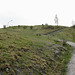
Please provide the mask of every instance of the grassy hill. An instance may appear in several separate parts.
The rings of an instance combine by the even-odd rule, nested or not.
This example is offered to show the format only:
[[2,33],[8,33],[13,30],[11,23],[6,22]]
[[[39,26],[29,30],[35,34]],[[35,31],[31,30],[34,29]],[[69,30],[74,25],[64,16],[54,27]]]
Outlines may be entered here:
[[71,27],[69,27],[65,29],[61,32],[57,33],[51,36],[54,36],[56,38],[54,39],[59,39],[69,41],[75,42],[75,28]]
[[[72,38],[70,33],[68,34],[69,29],[73,29],[74,32],[75,30],[72,28],[67,28],[65,29],[61,32],[57,33],[57,35],[53,35],[49,36],[43,35],[45,34],[49,34],[51,32],[62,29],[63,28],[65,27],[61,26],[41,26],[37,25],[39,26],[15,26],[2,29],[0,29],[0,74],[3,75],[65,75],[66,69],[66,65],[68,62],[71,55],[71,53],[73,49],[67,44],[66,43],[64,47],[62,44],[62,42],[58,42],[55,40],[60,39],[62,38],[62,34],[63,34],[63,38],[67,39],[72,41],[74,40],[75,42],[74,38],[73,40],[70,39]],[[69,36],[71,37],[68,37]],[[67,37],[69,38],[66,38]]]

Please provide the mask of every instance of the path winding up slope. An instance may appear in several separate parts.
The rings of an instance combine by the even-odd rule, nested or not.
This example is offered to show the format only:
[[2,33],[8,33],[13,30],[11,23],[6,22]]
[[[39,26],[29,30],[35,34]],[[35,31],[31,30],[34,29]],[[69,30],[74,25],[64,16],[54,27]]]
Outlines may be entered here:
[[[70,61],[67,66],[67,74],[65,75],[75,75],[75,50],[74,51],[72,54],[72,56],[70,60]],[[66,42],[73,47],[75,49],[75,43],[71,42]]]

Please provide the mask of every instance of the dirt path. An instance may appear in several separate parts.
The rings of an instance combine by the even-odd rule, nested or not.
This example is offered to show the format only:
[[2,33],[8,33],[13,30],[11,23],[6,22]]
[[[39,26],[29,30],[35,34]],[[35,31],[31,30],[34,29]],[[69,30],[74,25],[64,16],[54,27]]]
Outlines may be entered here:
[[46,35],[47,36],[56,34],[57,33],[62,31],[68,27],[65,27],[60,29],[47,33],[43,35]]
[[[72,56],[67,66],[67,71],[66,75],[75,75],[75,50],[74,51],[72,54]],[[73,47],[75,49],[75,43],[71,42],[66,42]]]

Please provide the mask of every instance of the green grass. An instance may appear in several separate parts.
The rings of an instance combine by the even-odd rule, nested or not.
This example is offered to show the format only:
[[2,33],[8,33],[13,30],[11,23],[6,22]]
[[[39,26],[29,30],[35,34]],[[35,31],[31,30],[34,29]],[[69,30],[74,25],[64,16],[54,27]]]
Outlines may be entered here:
[[71,27],[64,29],[63,31],[58,33],[54,35],[55,39],[57,38],[58,39],[62,39],[63,40],[75,42],[75,29]]
[[[19,26],[9,27],[5,29],[0,29],[0,73],[3,75],[17,75],[15,74],[19,75],[23,74],[24,75],[45,75],[43,74],[48,75],[65,75],[66,71],[66,64],[67,64],[69,60],[71,55],[72,49],[69,45],[62,46],[62,42],[59,43],[54,40],[58,40],[56,39],[61,38],[61,36],[62,35],[58,34],[60,36],[53,35],[55,36],[45,36],[42,34],[46,34],[53,31],[63,28],[62,26],[44,26],[44,28],[41,28],[43,27],[39,25],[37,26],[33,26],[33,29],[30,29],[30,26]],[[41,34],[42,35],[37,35],[37,34]],[[62,33],[64,33],[63,31]],[[67,34],[67,31],[66,32]]]

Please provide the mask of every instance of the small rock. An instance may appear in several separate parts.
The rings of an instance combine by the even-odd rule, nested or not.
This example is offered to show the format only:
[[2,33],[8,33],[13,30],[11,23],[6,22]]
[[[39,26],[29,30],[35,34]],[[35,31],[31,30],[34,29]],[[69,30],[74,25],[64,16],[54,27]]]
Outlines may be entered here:
[[9,72],[9,68],[6,68],[6,72]]
[[60,52],[59,51],[55,51],[56,54]]

